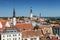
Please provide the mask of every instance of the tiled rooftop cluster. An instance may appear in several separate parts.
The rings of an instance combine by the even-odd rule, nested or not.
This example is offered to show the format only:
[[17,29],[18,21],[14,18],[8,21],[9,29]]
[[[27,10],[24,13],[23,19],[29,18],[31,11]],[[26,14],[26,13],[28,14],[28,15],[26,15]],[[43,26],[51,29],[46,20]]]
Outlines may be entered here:
[[[60,25],[58,24],[50,24],[45,21],[46,19],[39,17],[39,18],[35,16],[32,15],[32,8],[31,6],[30,13],[30,18],[26,17],[24,17],[20,18],[22,17],[16,18],[15,11],[15,9],[13,9],[13,17],[11,18],[8,17],[8,20],[3,20],[5,19],[0,18],[0,38],[3,40],[5,40],[6,40],[6,37],[7,39],[8,40],[8,39],[11,40],[11,39],[14,40],[60,40]],[[13,35],[8,37],[7,36],[9,35]],[[4,35],[5,37],[5,39],[4,39]],[[53,23],[55,22],[54,20]],[[12,38],[9,38],[10,37]]]
[[[15,27],[18,31],[22,32],[22,38],[26,38],[30,37],[39,36],[40,39],[43,40],[42,38],[44,38],[44,35],[47,39],[49,37],[47,36],[52,37],[52,39],[50,38],[52,40],[57,40],[57,37],[56,36],[52,36],[53,35],[53,32],[51,28],[53,27],[51,26],[60,26],[57,24],[51,24],[50,26],[46,25],[45,25],[40,26],[39,24],[39,29],[38,30],[34,30],[34,26],[30,23],[27,23],[27,24],[23,21],[21,22],[20,20],[16,22],[16,26],[14,27],[12,27],[12,25],[11,20],[3,20],[4,19],[0,18],[0,27],[1,25],[0,31],[2,30],[4,32],[2,33],[7,32],[10,30],[11,32],[11,30],[15,30],[16,32]],[[48,35],[52,35],[50,36]],[[2,32],[0,32],[0,33],[1,33]]]

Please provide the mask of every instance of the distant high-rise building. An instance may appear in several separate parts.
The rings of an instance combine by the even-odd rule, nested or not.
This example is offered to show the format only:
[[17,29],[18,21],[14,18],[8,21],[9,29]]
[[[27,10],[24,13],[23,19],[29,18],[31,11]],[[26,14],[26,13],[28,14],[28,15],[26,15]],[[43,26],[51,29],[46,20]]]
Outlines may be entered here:
[[31,21],[33,16],[32,11],[32,7],[30,7],[30,15]]
[[12,21],[14,27],[16,24],[16,20],[15,11],[15,7],[13,10],[13,16]]

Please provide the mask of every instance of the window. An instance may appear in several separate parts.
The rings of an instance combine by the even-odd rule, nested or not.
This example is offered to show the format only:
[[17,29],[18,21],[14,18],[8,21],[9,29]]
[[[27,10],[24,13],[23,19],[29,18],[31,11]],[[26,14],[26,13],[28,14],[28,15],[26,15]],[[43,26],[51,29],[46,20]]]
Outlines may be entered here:
[[4,38],[3,40],[5,40]]
[[17,36],[16,33],[15,36]]
[[23,40],[23,39],[22,38],[22,40]]
[[41,40],[41,38],[38,39]]
[[17,40],[17,38],[14,39]]
[[18,39],[20,40],[20,38]]
[[13,36],[17,36],[15,33]]
[[31,40],[36,40],[36,38],[31,38]]
[[11,40],[11,38],[6,39],[9,40]]
[[14,40],[14,38],[12,39]]
[[13,35],[14,37],[14,34]]
[[14,40],[14,38],[12,39]]
[[17,40],[17,38],[13,38],[13,40]]
[[4,34],[3,37],[5,37]]
[[9,40],[8,38],[7,40]]
[[7,35],[7,37],[11,37],[11,35]]
[[30,39],[33,40],[33,38]]
[[36,38],[33,39],[36,40]]
[[8,36],[11,37],[11,35]]
[[20,37],[20,34],[19,35]]
[[7,36],[8,38],[8,35]]
[[26,38],[25,40],[27,40]]

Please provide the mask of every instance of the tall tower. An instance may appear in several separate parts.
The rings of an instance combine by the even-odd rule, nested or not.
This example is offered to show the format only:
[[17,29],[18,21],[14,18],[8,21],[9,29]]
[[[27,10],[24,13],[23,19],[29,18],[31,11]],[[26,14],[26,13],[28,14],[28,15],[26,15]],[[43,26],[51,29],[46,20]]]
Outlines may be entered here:
[[41,17],[41,12],[40,14],[40,19]]
[[13,8],[13,16],[12,21],[14,27],[16,24],[16,19],[15,12],[15,8]]
[[33,16],[32,11],[32,7],[30,7],[30,15],[31,21]]

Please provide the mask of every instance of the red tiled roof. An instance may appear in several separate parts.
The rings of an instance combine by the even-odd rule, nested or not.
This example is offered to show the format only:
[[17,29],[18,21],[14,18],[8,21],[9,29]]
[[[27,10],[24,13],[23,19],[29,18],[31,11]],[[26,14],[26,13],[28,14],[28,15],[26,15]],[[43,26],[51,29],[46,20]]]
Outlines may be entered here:
[[52,37],[52,39],[50,40],[58,40],[57,37]]
[[28,30],[30,31],[26,31],[22,32],[22,36],[23,38],[28,37],[40,36],[42,35],[42,34],[41,30],[35,30],[37,31],[33,30]]
[[0,21],[4,19],[0,18]]
[[33,28],[32,24],[28,24],[22,23],[17,23],[16,26],[20,31],[27,30],[32,30]]
[[52,33],[50,27],[49,27],[45,25],[44,26],[40,26],[39,29],[44,29],[44,33],[48,32],[46,33]]
[[39,18],[38,21],[39,22],[45,21],[44,20],[43,18]]

